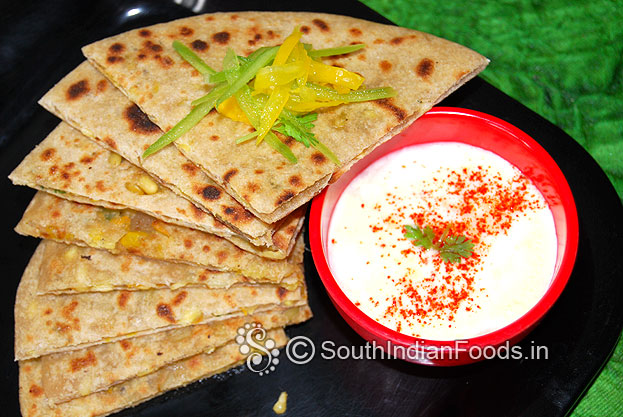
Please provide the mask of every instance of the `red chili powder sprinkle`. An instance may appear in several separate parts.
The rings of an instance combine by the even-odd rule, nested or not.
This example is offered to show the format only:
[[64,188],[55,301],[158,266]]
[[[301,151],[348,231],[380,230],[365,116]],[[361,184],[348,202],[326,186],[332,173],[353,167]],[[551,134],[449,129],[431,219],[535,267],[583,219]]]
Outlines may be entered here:
[[[400,251],[405,260],[417,256],[422,264],[432,262],[435,273],[417,282],[411,280],[411,269],[403,276],[393,277],[388,275],[387,279],[397,287],[399,295],[388,298],[385,303],[383,317],[395,322],[399,332],[403,321],[425,325],[437,318],[452,321],[461,306],[470,311],[480,306],[473,304],[475,292],[474,277],[482,268],[481,258],[488,245],[482,242],[482,237],[506,234],[516,218],[526,211],[544,208],[544,202],[529,189],[530,180],[519,172],[511,179],[504,179],[498,174],[490,173],[486,167],[479,166],[476,170],[464,168],[436,178],[416,194],[420,203],[416,211],[410,213],[401,196],[386,192],[384,203],[392,207],[392,213],[377,224],[368,225],[374,234],[381,231],[400,230],[401,234],[397,241],[407,241],[403,236],[405,225],[414,224],[422,228],[430,227],[438,237],[449,227],[452,235],[463,235],[476,244],[472,256],[457,263],[445,263],[438,254],[433,255],[414,245]],[[443,187],[445,191],[442,197],[432,192]],[[381,212],[382,205],[376,204],[373,209]],[[379,303],[370,297],[370,301],[378,307]],[[385,243],[374,243],[384,249]]]

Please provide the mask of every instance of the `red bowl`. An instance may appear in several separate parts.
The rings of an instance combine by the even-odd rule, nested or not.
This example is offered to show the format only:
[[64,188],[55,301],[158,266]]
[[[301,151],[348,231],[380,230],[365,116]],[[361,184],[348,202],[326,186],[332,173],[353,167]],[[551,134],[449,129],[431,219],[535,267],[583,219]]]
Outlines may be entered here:
[[[312,255],[320,277],[335,307],[351,327],[365,339],[393,356],[417,363],[436,366],[450,366],[470,363],[497,355],[503,357],[508,353],[510,347],[520,341],[543,317],[555,302],[565,287],[573,268],[577,251],[579,234],[577,213],[572,193],[560,169],[549,155],[535,140],[511,124],[490,115],[466,109],[438,107],[430,110],[403,132],[377,148],[370,154],[355,164],[350,170],[313,200],[310,214],[309,233]],[[369,317],[351,302],[340,288],[332,274],[327,261],[327,238],[330,221],[334,208],[341,194],[353,178],[372,163],[389,153],[408,146],[432,142],[462,142],[494,152],[514,165],[533,181],[547,201],[553,214],[558,244],[554,276],[547,291],[537,304],[524,315],[512,323],[500,329],[484,335],[460,341],[439,341],[422,339],[403,334],[386,327]]]

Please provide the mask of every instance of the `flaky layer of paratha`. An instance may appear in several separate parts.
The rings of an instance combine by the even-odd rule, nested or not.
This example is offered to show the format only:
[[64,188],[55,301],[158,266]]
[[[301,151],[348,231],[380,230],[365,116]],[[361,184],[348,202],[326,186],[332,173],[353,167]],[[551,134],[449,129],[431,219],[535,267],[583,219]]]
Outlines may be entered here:
[[311,318],[311,311],[308,306],[285,309],[277,309],[256,314],[160,332],[155,334],[127,339],[117,342],[103,344],[76,351],[47,355],[41,358],[43,388],[49,400],[56,404],[104,390],[130,379],[151,373],[167,365],[198,354],[216,349],[234,339],[238,335],[237,330],[246,325],[260,325],[262,329],[268,330],[302,322]]
[[290,164],[268,145],[256,146],[254,140],[236,146],[235,139],[248,133],[249,126],[226,118],[215,112],[210,113],[196,126],[175,142],[178,149],[249,210],[266,222],[275,222],[306,202],[356,161],[399,132],[448,94],[484,69],[489,61],[474,51],[449,41],[409,29],[370,22],[348,17],[315,13],[285,12],[235,12],[196,16],[131,31],[96,42],[83,48],[85,56],[152,119],[166,132],[191,111],[191,102],[205,94],[206,88],[202,76],[179,57],[172,47],[172,40],[177,39],[190,47],[209,65],[220,71],[227,48],[233,48],[239,55],[246,55],[260,47],[278,45],[299,25],[303,33],[302,42],[312,44],[314,48],[324,48],[365,42],[366,48],[357,52],[325,59],[328,63],[339,65],[365,76],[365,87],[391,86],[398,92],[395,98],[340,106],[320,111],[313,131],[319,139],[333,151],[341,162],[341,166],[336,166],[312,147],[307,148],[297,141],[287,141],[299,160],[297,164]]
[[[55,85],[40,101],[41,105],[102,146],[121,155],[130,162],[141,167],[156,177],[173,191],[189,199],[215,216],[219,220],[245,236],[256,246],[270,247],[276,251],[287,251],[289,244],[295,237],[288,227],[299,223],[300,218],[293,215],[278,224],[270,225],[247,213],[242,206],[174,147],[168,147],[150,158],[140,159],[141,154],[162,132],[157,126],[150,122],[146,115],[88,62],[84,62]],[[279,235],[273,241],[273,232]]]
[[290,276],[298,274],[303,256],[304,247],[301,237],[287,260],[277,260],[267,259],[242,250],[225,239],[200,231],[166,223],[144,214],[131,210],[112,210],[59,198],[47,193],[40,192],[35,195],[15,229],[18,233],[56,241],[107,250],[113,253],[134,254],[154,259],[193,264],[209,268],[214,270],[235,272],[257,281],[277,283]]
[[[58,295],[90,292],[133,291],[167,288],[176,289],[190,287],[226,289],[236,285],[262,284],[262,282],[245,277],[237,273],[212,270],[192,265],[154,260],[136,255],[122,254],[113,255],[108,251],[60,243],[47,239],[44,250],[44,259],[42,267],[47,273],[38,277],[37,295],[52,294]],[[292,290],[304,283],[302,264],[297,274],[285,278],[277,284],[283,287]]]
[[219,289],[191,288],[175,290],[164,289],[141,291],[115,291],[103,293],[86,293],[67,295],[36,295],[38,277],[48,272],[42,268],[45,240],[35,252],[25,271],[17,291],[15,307],[15,356],[18,361],[52,353],[79,349],[90,346],[190,325],[206,323],[211,321],[244,315],[246,311],[264,311],[281,305],[296,306],[306,304],[306,292],[304,286],[291,291],[275,285],[237,286],[225,290]]
[[[113,387],[109,390],[103,391],[54,406],[49,403],[42,385],[41,358],[19,362],[19,395],[21,412],[24,417],[81,417],[85,416],[98,417],[104,416],[123,409],[131,407],[148,400],[167,391],[187,385],[193,382],[225,371],[242,363],[246,357],[240,353],[238,344],[232,342],[216,350],[212,353],[203,353],[166,366],[150,374],[127,381]],[[285,345],[288,339],[283,329],[269,331],[267,336],[275,341],[276,347],[281,347]]]
[[[132,191],[147,174],[141,169],[123,160],[119,165],[109,163],[110,153],[62,121],[18,166],[9,176],[13,183],[55,193],[62,198],[112,209],[129,208],[151,215],[163,221],[213,234],[226,239],[245,250],[265,257],[283,259],[292,246],[294,240],[285,238],[284,234],[294,236],[301,226],[304,213],[300,212],[288,220],[289,224],[274,237],[280,245],[280,250],[274,244],[270,247],[258,247],[217,220],[210,214],[161,185],[155,194],[142,194]],[[238,217],[253,216],[241,207],[234,215]]]

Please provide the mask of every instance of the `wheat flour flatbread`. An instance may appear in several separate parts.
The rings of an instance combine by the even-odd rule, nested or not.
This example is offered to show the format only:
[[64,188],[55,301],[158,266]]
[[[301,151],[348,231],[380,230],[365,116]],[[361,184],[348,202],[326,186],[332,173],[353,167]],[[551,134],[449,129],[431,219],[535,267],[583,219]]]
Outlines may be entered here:
[[[114,165],[109,162],[110,152],[99,146],[62,121],[39,145],[32,150],[9,176],[13,183],[53,193],[68,200],[97,205],[112,209],[131,208],[153,216],[165,222],[203,231],[226,239],[245,250],[263,256],[274,258],[283,258],[292,247],[293,239],[285,240],[282,234],[294,235],[302,225],[302,212],[297,213],[294,224],[289,224],[276,239],[282,245],[283,250],[255,246],[245,238],[237,234],[209,214],[186,199],[161,186],[155,194],[140,194],[132,190],[147,174],[143,170],[123,160],[119,165]],[[244,217],[247,212],[243,210],[237,214]]]
[[[246,236],[254,245],[269,248],[285,256],[291,242],[295,237],[290,226],[299,224],[300,215],[290,216],[282,222],[270,225],[253,216],[174,147],[168,147],[151,158],[141,159],[139,155],[163,132],[153,124],[141,110],[117,89],[100,73],[86,61],[62,79],[40,100],[40,104],[89,138],[111,151],[116,152],[133,164],[141,167],[154,176],[173,191],[209,212],[236,232]],[[273,239],[275,231],[278,235]]]
[[228,241],[217,236],[196,230],[166,223],[144,214],[131,210],[113,210],[63,199],[44,192],[40,192],[35,195],[15,229],[18,233],[65,243],[102,249],[117,254],[133,254],[155,259],[198,265],[214,270],[235,272],[256,281],[278,283],[290,276],[298,274],[303,257],[304,245],[300,236],[296,245],[286,260],[275,260],[264,258],[242,250]]
[[[83,397],[54,406],[50,404],[42,387],[41,358],[23,361],[19,362],[19,395],[21,412],[24,417],[45,417],[49,416],[64,417],[101,417],[131,407],[155,397],[167,391],[187,385],[195,381],[215,375],[239,365],[245,360],[245,356],[240,353],[238,344],[232,342],[216,350],[212,353],[203,353],[167,366],[147,375],[133,379],[117,385],[108,390]],[[288,340],[283,329],[269,331],[267,336],[275,341],[276,347],[283,347]]]
[[215,112],[210,113],[196,126],[175,142],[175,146],[251,212],[268,223],[276,222],[309,200],[354,163],[380,144],[396,135],[434,105],[486,67],[488,60],[470,49],[434,36],[405,28],[380,24],[344,16],[299,12],[234,12],[195,16],[126,32],[83,47],[83,54],[159,126],[166,132],[190,112],[192,101],[204,95],[206,90],[203,77],[173,50],[172,40],[179,40],[191,48],[211,67],[220,70],[227,47],[246,56],[260,47],[279,45],[298,25],[303,33],[302,42],[311,44],[315,48],[326,48],[357,43],[366,43],[366,49],[325,60],[330,63],[341,66],[364,76],[367,88],[390,86],[398,92],[394,98],[340,106],[320,111],[313,132],[341,160],[341,166],[336,166],[319,152],[292,140],[289,146],[298,158],[298,164],[290,164],[268,145],[258,146],[252,141],[236,145],[233,140],[248,133],[248,125],[228,119]]
[[268,330],[302,322],[311,318],[311,311],[308,306],[286,309],[277,309],[251,315],[222,320],[207,324],[183,327],[153,334],[95,346],[82,350],[47,355],[41,358],[42,374],[42,385],[48,399],[56,404],[104,390],[130,379],[151,373],[167,365],[198,354],[212,351],[231,341],[238,335],[237,330],[246,325],[260,325],[261,329]]
[[36,295],[38,277],[48,272],[41,269],[46,241],[39,245],[25,271],[17,291],[15,307],[15,359],[20,360],[32,358],[52,353],[80,349],[90,346],[190,325],[206,323],[211,321],[244,315],[246,311],[265,311],[280,305],[297,306],[306,304],[306,290],[302,286],[293,291],[275,285],[237,286],[226,289],[187,288],[176,290],[162,289],[142,291],[114,291],[102,293],[85,293],[66,295]]

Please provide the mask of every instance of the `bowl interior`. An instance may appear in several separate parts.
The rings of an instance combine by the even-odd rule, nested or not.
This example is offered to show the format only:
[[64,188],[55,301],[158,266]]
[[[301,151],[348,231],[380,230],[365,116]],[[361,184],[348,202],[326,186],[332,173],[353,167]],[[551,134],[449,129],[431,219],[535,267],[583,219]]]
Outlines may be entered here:
[[[495,117],[470,110],[454,108],[435,108],[425,114],[404,131],[379,147],[357,163],[337,181],[326,189],[313,201],[310,219],[310,239],[313,257],[327,291],[340,310],[361,325],[365,330],[401,344],[411,344],[419,339],[399,333],[383,326],[362,313],[344,294],[333,277],[327,263],[327,235],[332,214],[339,197],[353,178],[378,159],[392,152],[412,145],[434,142],[462,142],[494,152],[514,165],[533,181],[547,201],[553,214],[558,243],[555,271],[549,289],[540,301],[526,314],[506,327],[485,335],[470,339],[470,344],[483,346],[499,344],[524,332],[536,323],[555,302],[567,282],[572,270],[578,243],[578,221],[572,194],[562,173],[554,161],[540,145],[521,130]],[[450,346],[447,342],[426,341],[429,345]]]

